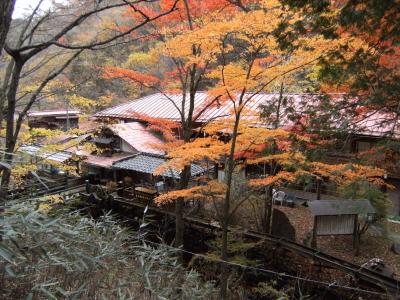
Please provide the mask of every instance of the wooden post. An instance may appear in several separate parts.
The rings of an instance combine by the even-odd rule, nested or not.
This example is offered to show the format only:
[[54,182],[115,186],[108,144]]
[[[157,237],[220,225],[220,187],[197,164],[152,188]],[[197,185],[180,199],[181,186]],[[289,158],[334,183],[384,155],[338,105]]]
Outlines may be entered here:
[[321,179],[319,178],[317,178],[316,187],[317,198],[315,199],[320,200],[321,198]]
[[90,193],[90,187],[89,180],[85,180],[85,185],[86,193]]
[[317,216],[314,216],[313,232],[312,234],[311,247],[313,248],[317,248],[317,224],[318,224],[317,220]]
[[215,163],[214,166],[214,179],[218,179],[218,173],[219,167],[218,163]]
[[272,197],[273,197],[272,191],[273,189],[272,185],[271,185],[266,188],[266,195],[264,205],[264,212],[263,216],[264,220],[264,232],[268,234],[272,233],[272,219],[273,205],[273,201]]
[[113,181],[116,182],[117,182],[117,176],[115,168],[113,171]]
[[355,255],[358,256],[359,254],[360,247],[359,242],[358,224],[358,215],[355,215],[354,220],[353,238],[353,247],[355,251]]
[[65,187],[68,187],[69,182],[68,177],[67,171],[66,174],[63,176],[65,176],[64,181],[65,179]]

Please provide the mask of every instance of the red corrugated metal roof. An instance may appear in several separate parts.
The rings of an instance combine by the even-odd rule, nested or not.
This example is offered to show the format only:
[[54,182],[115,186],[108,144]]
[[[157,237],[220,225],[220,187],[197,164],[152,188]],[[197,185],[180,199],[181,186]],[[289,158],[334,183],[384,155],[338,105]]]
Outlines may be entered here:
[[[167,94],[158,93],[147,96],[112,107],[96,113],[94,117],[100,118],[105,117],[127,119],[137,119],[137,114],[146,115],[155,118],[162,118],[177,121],[181,120],[180,112],[182,109],[183,96],[179,94]],[[204,92],[197,92],[195,98],[195,106],[198,110],[194,112],[194,116],[199,115],[197,121],[202,122],[206,122],[214,118],[230,116],[232,113],[233,105],[232,101],[216,102],[201,113],[201,109],[205,107],[215,99]],[[258,109],[260,105],[267,104],[280,95],[278,94],[273,94],[261,93],[256,95],[248,94],[247,97],[252,97],[247,106],[250,109]],[[296,102],[299,102],[315,98],[315,95],[305,94],[285,94],[290,97]],[[189,112],[186,104],[185,111],[185,116]]]
[[[159,118],[177,121],[181,121],[179,110],[181,110],[183,97],[179,94],[165,94],[158,93],[147,96],[122,104],[106,109],[95,114],[94,117],[100,118],[105,117],[110,118],[129,119],[133,120],[137,118],[137,114],[142,115],[146,115],[155,118]],[[359,121],[352,119],[347,120],[348,126],[344,129],[358,134],[372,136],[384,136],[394,128],[395,137],[400,138],[400,127],[399,121],[395,118],[389,122],[381,122],[392,118],[388,113],[378,112]],[[211,120],[226,117],[232,115],[233,105],[232,101],[226,101],[217,105],[213,105],[206,109],[197,119],[198,122],[207,122]],[[288,94],[283,95],[293,103],[292,107],[300,114],[308,106],[319,103],[319,94]],[[246,107],[250,110],[258,110],[261,105],[266,105],[270,104],[280,96],[276,93],[269,94],[267,93],[260,93],[256,95],[248,94],[247,97],[252,97]],[[195,98],[195,107],[202,109],[212,100],[206,92],[197,92]],[[294,125],[292,121],[287,118],[282,118],[280,125],[284,127],[289,127]],[[268,124],[259,124],[257,125],[268,126]],[[339,125],[343,121],[336,121]],[[184,111],[187,115],[187,106]]]
[[[181,107],[182,101],[182,96],[175,94],[168,94],[164,95],[160,93],[147,96],[122,104],[106,109],[95,114],[95,117],[109,117],[122,118],[135,119],[135,113],[147,115],[156,118],[161,118],[179,121],[180,119],[180,113],[176,106]],[[196,93],[196,102],[204,102],[208,94],[205,93]]]
[[165,143],[159,138],[147,130],[146,127],[138,122],[130,122],[132,123],[113,124],[108,127],[118,136],[134,148],[139,152],[142,152],[161,155],[165,152],[161,150],[156,146],[160,146]]

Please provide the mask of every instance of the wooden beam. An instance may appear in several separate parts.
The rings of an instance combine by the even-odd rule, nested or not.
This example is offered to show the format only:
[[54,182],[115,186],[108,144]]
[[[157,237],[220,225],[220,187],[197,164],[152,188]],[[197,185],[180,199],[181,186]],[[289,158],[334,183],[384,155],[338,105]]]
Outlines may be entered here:
[[317,178],[316,187],[316,196],[317,198],[315,199],[320,200],[321,198],[321,179],[319,178]]

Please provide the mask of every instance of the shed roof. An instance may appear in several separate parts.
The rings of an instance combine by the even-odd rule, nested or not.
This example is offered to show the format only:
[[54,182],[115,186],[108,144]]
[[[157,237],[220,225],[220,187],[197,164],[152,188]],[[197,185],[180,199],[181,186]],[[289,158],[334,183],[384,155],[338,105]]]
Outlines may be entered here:
[[[158,156],[141,153],[133,157],[125,159],[118,161],[113,164],[113,168],[129,170],[138,172],[142,173],[153,174],[156,170],[159,167],[166,162],[165,158]],[[180,172],[173,169],[168,169],[170,170],[165,170],[159,175],[167,177],[179,178]],[[191,176],[195,176],[205,172],[206,170],[200,166],[196,164],[191,164]]]
[[27,113],[27,116],[30,117],[37,117],[58,116],[75,115],[80,114],[80,111],[76,110],[68,110],[70,111],[64,110],[54,110],[50,111],[31,111]]
[[357,214],[358,215],[363,215],[373,213],[375,213],[375,209],[372,206],[369,200],[315,200],[313,201],[308,201],[309,208],[314,216],[351,215]]
[[114,133],[139,152],[161,155],[165,152],[156,147],[165,143],[162,140],[150,132],[145,126],[138,122],[127,123],[115,124],[108,126]]
[[73,155],[72,153],[64,151],[52,152],[43,150],[43,146],[29,145],[23,145],[17,150],[20,152],[25,153],[32,156],[40,157],[40,158],[54,161],[59,162],[63,162],[71,158]]

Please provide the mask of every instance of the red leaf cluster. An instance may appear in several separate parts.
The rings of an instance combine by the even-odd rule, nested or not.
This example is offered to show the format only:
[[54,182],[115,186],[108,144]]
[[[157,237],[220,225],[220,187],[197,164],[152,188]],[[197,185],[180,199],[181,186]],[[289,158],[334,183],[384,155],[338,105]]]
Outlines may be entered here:
[[159,83],[160,79],[156,77],[131,70],[110,66],[106,66],[102,68],[103,74],[102,78],[107,79],[111,79],[120,78],[138,83],[147,87],[153,86]]

